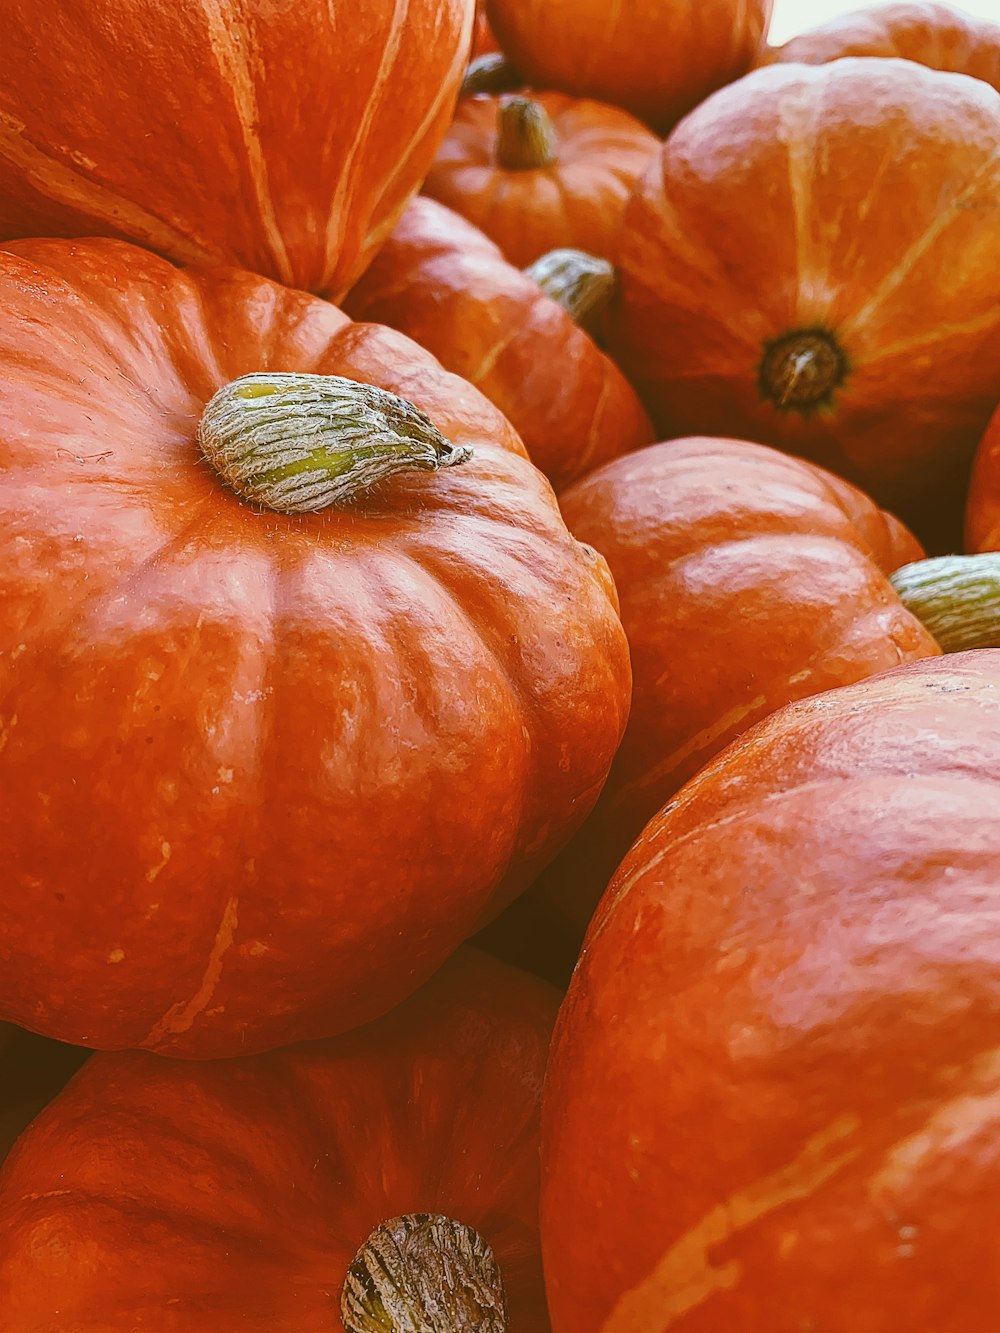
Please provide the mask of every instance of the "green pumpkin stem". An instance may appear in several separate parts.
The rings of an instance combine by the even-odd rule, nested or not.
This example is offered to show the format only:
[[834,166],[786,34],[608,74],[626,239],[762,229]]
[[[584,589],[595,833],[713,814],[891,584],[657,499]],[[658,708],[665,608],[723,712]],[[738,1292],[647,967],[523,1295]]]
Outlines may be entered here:
[[459,96],[466,97],[478,94],[496,94],[510,91],[518,87],[522,82],[521,77],[507,58],[501,52],[493,52],[478,57],[468,64],[461,86]]
[[346,1333],[506,1333],[507,1321],[502,1277],[491,1247],[476,1231],[441,1215],[413,1214],[387,1220],[369,1236],[348,1269],[341,1296],[341,1318]]
[[497,160],[503,168],[514,171],[540,169],[552,166],[557,160],[555,128],[546,110],[534,99],[522,96],[507,96],[499,103],[496,154]]
[[1000,551],[968,556],[948,556],[926,559],[903,566],[890,576],[890,581],[906,608],[923,623],[945,652],[956,652],[971,649],[1000,647]]
[[560,304],[580,327],[592,332],[599,326],[612,296],[616,282],[615,268],[608,261],[573,248],[561,248],[546,253],[524,270],[548,296]]
[[467,446],[455,447],[414,404],[383,389],[335,376],[259,372],[241,377],[220,388],[204,409],[197,435],[204,457],[237,495],[257,507],[288,514],[318,511],[333,505],[353,502],[390,477],[413,470],[434,471],[466,462],[473,452]]

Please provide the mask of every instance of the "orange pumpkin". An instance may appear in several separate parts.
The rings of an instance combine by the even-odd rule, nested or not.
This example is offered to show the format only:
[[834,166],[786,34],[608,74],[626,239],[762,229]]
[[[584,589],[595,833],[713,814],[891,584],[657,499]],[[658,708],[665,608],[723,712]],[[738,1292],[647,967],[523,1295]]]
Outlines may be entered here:
[[578,940],[612,873],[645,824],[685,782],[747,728],[788,703],[941,651],[932,636],[905,606],[889,582],[891,572],[923,556],[919,544],[903,526],[852,486],[814,466],[760,445],[735,440],[694,438],[656,444],[600,468],[564,492],[560,504],[571,531],[606,556],[615,580],[633,665],[633,700],[626,733],[597,806],[575,838],[541,879],[548,911]]
[[618,108],[553,93],[536,93],[526,96],[484,94],[463,98],[424,185],[424,193],[457,211],[490,237],[513,264],[524,267],[555,248],[574,247],[614,262],[621,219],[629,193],[659,146],[659,139],[628,113]]
[[344,1030],[390,1009],[534,878],[595,802],[625,724],[630,686],[627,649],[606,564],[567,533],[549,483],[530,463],[514,430],[486,399],[398,332],[352,322],[331,304],[234,269],[183,270],[121,241],[12,243],[0,256],[0,372],[4,384],[0,447],[0,859],[0,1016],[59,1039],[101,1048],[142,1047],[181,1056],[231,1056]]
[[93,0],[69,5],[27,0],[5,11],[0,99],[0,237],[107,235],[132,240],[183,263],[231,262],[297,287],[338,296],[359,275],[424,177],[449,123],[470,45],[475,0],[351,0],[348,11],[319,0],[249,4],[228,0]]
[[944,4],[905,0],[899,3],[881,4],[836,17],[821,26],[799,34],[782,45],[768,50],[761,63],[793,62],[821,65],[835,59],[853,56],[909,59],[934,69],[966,74],[983,80],[1000,90],[1000,27]]
[[993,1226],[1000,1183],[1000,943],[997,869],[1000,855],[1000,652],[986,650],[921,661],[790,706],[753,729],[704,769],[649,825],[626,858],[599,909],[557,1024],[543,1108],[542,1243],[554,1333],[802,1333],[806,1328],[829,1333],[990,1333],[1000,1325],[1000,1281]]
[[975,551],[1000,551],[1000,408],[998,408],[983,439],[976,456],[967,507],[966,530],[968,549]]
[[[582,265],[585,255],[576,259],[577,285],[563,298],[568,309],[547,296],[536,281],[507,262],[496,245],[464,219],[429,198],[413,199],[399,224],[343,307],[352,318],[387,324],[415,339],[451,370],[475,385],[502,411],[519,432],[534,463],[545,472],[557,490],[595,466],[653,439],[652,426],[634,391],[617,368],[573,318],[595,286],[610,294],[610,266]],[[563,277],[574,258],[564,259]]]
[[[0,1327],[7,1333],[133,1333],[138,1328],[173,1333],[343,1333],[340,1295],[351,1261],[375,1228],[398,1215],[438,1214],[475,1229],[491,1247],[505,1286],[511,1333],[547,1333],[537,1223],[539,1118],[542,1078],[558,996],[547,985],[470,951],[455,956],[430,983],[386,1018],[347,1036],[261,1056],[201,1064],[167,1061],[141,1053],[97,1054],[26,1133],[0,1175]],[[449,1290],[436,1288],[442,1262],[468,1298],[470,1270],[417,1241],[406,1252],[426,1291],[449,1309]],[[492,1319],[446,1326],[486,1333],[503,1328]],[[394,1327],[417,1330],[433,1326],[414,1316]]]
[[487,8],[494,29],[505,52],[532,83],[623,106],[664,131],[711,92],[747,72],[756,57],[770,18],[773,0],[699,0],[695,3],[681,3],[677,0],[633,0],[612,4],[604,0],[488,0]]
[[709,434],[758,440],[810,458],[856,482],[912,524],[926,540],[955,549],[972,453],[996,402],[1000,376],[1000,96],[981,80],[929,70],[907,61],[846,59],[823,66],[781,65],[758,71],[710,98],[676,129],[632,196],[623,225],[616,341],[623,365],[664,434]]

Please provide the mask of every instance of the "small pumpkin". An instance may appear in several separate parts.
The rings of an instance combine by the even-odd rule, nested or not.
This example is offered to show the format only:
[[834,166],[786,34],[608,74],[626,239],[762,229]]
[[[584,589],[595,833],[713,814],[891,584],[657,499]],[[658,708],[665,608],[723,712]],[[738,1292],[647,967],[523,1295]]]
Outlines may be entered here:
[[407,334],[486,395],[517,429],[533,460],[559,490],[590,468],[653,439],[652,425],[629,383],[575,320],[594,312],[593,301],[610,298],[613,275],[609,265],[577,253],[556,255],[535,276],[558,298],[553,300],[532,276],[511,266],[493,242],[458,215],[432,199],[414,199],[380,253],[345,301],[344,308],[352,318],[386,324]]
[[976,455],[968,500],[966,519],[966,534],[968,548],[974,551],[1000,551],[1000,407],[997,408]]
[[745,73],[755,60],[771,15],[772,0],[699,0],[696,5],[670,0],[628,0],[628,4],[609,4],[604,0],[547,0],[529,4],[522,0],[488,0],[487,11],[503,48],[532,83],[623,106],[664,132],[711,92]]
[[630,191],[660,145],[657,136],[622,109],[547,91],[530,94],[482,94],[463,98],[423,186],[423,192],[461,214],[493,240],[511,262],[522,268],[555,248],[574,247],[614,263],[622,215]]
[[599,909],[557,1024],[543,1107],[542,1244],[554,1333],[786,1333],[905,1329],[913,1333],[986,1333],[1000,1324],[1000,1287],[991,1222],[1000,1185],[1000,940],[997,874],[1000,850],[1000,651],[983,650],[905,664],[891,672],[790,705],[754,728],[703,770],[648,826],[623,863]]
[[143,0],[95,0],[56,7],[30,0],[5,14],[0,116],[5,127],[0,153],[0,238],[43,236],[112,236],[134,241],[182,263],[233,263],[303,289],[340,296],[363,269],[424,177],[450,120],[471,42],[475,0],[351,0],[348,14],[322,0],[248,5],[231,0],[178,0],[152,5]]
[[935,69],[978,77],[1000,90],[1000,27],[948,5],[923,0],[902,0],[837,16],[821,26],[800,33],[782,45],[768,49],[761,63],[791,62],[821,65],[838,58],[854,56],[908,59]]
[[[160,1060],[144,1053],[97,1054],[27,1131],[0,1175],[0,1308],[5,1331],[127,1333],[142,1326],[164,1333],[240,1333],[444,1329],[458,1333],[504,1333],[503,1303],[512,1333],[547,1333],[537,1222],[539,1121],[542,1079],[558,994],[541,982],[469,950],[451,959],[434,979],[392,1014],[353,1034],[256,1057],[198,1064]],[[364,1308],[376,1293],[385,1303],[378,1320]],[[414,1298],[421,1293],[440,1305],[435,1318]],[[498,1267],[506,1299],[496,1289]]]
[[1000,209],[1000,94],[978,79],[926,69],[907,61],[846,59],[822,66],[785,65],[759,70],[704,102],[672,134],[631,198],[623,228],[615,340],[619,358],[664,435],[706,434],[759,440],[808,457],[860,485],[941,549],[958,543],[971,455],[997,399],[1000,376]]
[[567,533],[548,482],[529,462],[513,429],[488,401],[401,334],[352,322],[331,304],[237,270],[184,270],[119,241],[13,243],[0,254],[0,363],[4,384],[0,497],[0,858],[0,1016],[61,1040],[102,1048],[139,1047],[180,1056],[230,1056],[345,1030],[390,1009],[532,879],[593,805],[623,731],[630,689],[627,649],[606,564]]
[[1000,570],[990,561],[921,561],[923,552],[909,530],[852,486],[804,461],[749,442],[705,438],[675,440],[645,448],[600,468],[564,492],[560,504],[572,533],[604,554],[615,580],[633,664],[633,701],[626,733],[597,806],[575,838],[541,878],[547,909],[578,941],[615,868],[645,824],[678,789],[735,738],[787,703],[874,675],[905,661],[999,640]]

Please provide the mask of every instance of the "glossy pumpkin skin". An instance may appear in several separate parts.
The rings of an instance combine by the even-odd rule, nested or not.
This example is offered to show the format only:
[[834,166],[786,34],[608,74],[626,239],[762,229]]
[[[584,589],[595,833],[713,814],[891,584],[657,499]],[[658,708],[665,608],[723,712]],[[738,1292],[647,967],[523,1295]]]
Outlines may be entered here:
[[840,16],[814,29],[802,33],[780,46],[768,50],[762,63],[787,63],[824,64],[832,60],[852,56],[908,59],[937,70],[955,72],[979,78],[1000,90],[1000,26],[971,16],[945,4],[905,0],[901,3],[881,5]]
[[[660,429],[669,434],[706,434],[756,439],[808,457],[859,484],[927,536],[945,527],[947,541],[957,542],[971,456],[996,401],[1000,372],[1000,270],[994,260],[1000,240],[1000,96],[983,82],[898,61],[847,59],[818,67],[784,65],[758,71],[703,103],[672,135],[630,201],[622,234],[616,351]],[[813,408],[780,407],[763,393],[759,379],[767,350],[789,333],[819,329],[837,340],[846,359],[842,382]]]
[[996,870],[1000,853],[1000,651],[984,650],[919,662],[783,709],[735,743],[684,789],[643,832],[602,901],[557,1026],[543,1109],[542,1250],[554,1333],[799,1333],[810,1326],[828,1333],[988,1333],[1000,1321],[1000,1292],[991,1225],[1000,1179],[1000,947]]
[[357,1250],[379,1222],[408,1212],[441,1212],[474,1227],[491,1243],[504,1274],[512,1333],[547,1333],[537,1222],[539,1114],[544,1067],[558,996],[545,983],[466,950],[398,1010],[358,1032],[257,1057],[211,1063],[167,1062],[143,1053],[98,1054],[30,1128],[0,1175],[0,1328],[5,1333],[126,1333],[146,1328],[163,1333],[252,1333],[288,1328],[300,1333],[343,1333],[338,1308],[344,1275]]
[[407,334],[486,395],[517,429],[533,461],[559,490],[591,468],[653,439],[652,426],[637,396],[620,371],[560,305],[541,292],[536,283],[506,261],[497,246],[463,218],[432,199],[414,199],[378,256],[343,304],[351,318],[387,324]]
[[318,0],[295,4],[238,4],[233,0],[175,0],[160,6],[137,0],[103,0],[55,8],[29,0],[5,16],[5,56],[0,89],[0,237],[109,235],[133,241],[183,263],[231,263],[304,289],[340,296],[364,267],[423,178],[449,123],[470,45],[475,0],[352,0],[349,16]]
[[557,917],[579,939],[608,880],[644,825],[679,788],[736,737],[789,702],[865,678],[909,660],[939,653],[935,640],[903,606],[886,575],[924,554],[909,531],[852,486],[812,465],[757,444],[733,440],[696,438],[657,444],[599,469],[564,493],[560,502],[570,531],[606,556],[616,582],[633,664],[633,700],[628,727],[601,798],[588,821],[543,878],[545,894]]
[[497,119],[502,95],[479,94],[462,100],[423,186],[424,193],[455,210],[491,238],[511,263],[523,268],[556,247],[573,247],[615,262],[620,224],[629,193],[659,147],[659,138],[624,110],[551,92],[533,92],[530,97],[547,111],[555,130],[557,161],[549,167],[511,170],[496,161]]
[[532,83],[622,106],[664,131],[711,92],[745,73],[756,59],[770,16],[773,0],[702,0],[696,5],[660,0],[631,0],[626,4],[609,5],[605,0],[546,0],[542,3],[528,3],[524,0],[487,0],[491,22],[505,52]]
[[[6,870],[0,916],[0,1015],[48,1035],[96,1048],[140,1047],[184,1057],[230,1056],[341,1031],[379,1015],[408,994],[532,878],[593,805],[623,730],[630,685],[627,650],[606,565],[567,534],[550,488],[501,414],[404,336],[375,325],[354,325],[332,305],[235,270],[184,271],[117,241],[13,243],[0,257],[0,357],[5,389],[0,580],[3,746],[0,756],[0,850]],[[448,472],[410,474],[343,509],[293,516],[256,512],[229,493],[200,458],[194,435],[203,406],[221,384],[243,373],[265,369],[333,373],[380,385],[415,402],[453,442],[472,446],[473,460]]]
[[966,530],[967,548],[972,552],[1000,550],[1000,407],[992,419],[976,455],[969,494],[966,518]]

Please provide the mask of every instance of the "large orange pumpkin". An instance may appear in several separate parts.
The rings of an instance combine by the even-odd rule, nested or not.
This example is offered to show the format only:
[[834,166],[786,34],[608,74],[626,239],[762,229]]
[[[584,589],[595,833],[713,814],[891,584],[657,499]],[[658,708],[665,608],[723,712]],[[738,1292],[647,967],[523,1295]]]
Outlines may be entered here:
[[756,57],[770,18],[773,0],[632,0],[614,4],[597,0],[488,0],[487,11],[504,51],[532,83],[623,106],[664,131],[712,91],[747,72]]
[[789,706],[744,736],[690,782],[642,833],[601,903],[557,1026],[543,1109],[542,1239],[554,1333],[891,1333],[990,1333],[1000,1325],[1000,1280],[992,1222],[1000,1185],[1000,909],[1000,652],[986,650],[908,664],[884,675]]
[[910,532],[853,487],[808,463],[753,443],[721,439],[683,439],[651,446],[604,466],[565,491],[560,502],[570,530],[605,555],[615,579],[633,664],[633,702],[626,734],[596,808],[575,838],[543,877],[546,899],[578,940],[613,871],[645,824],[684,783],[738,735],[785,704],[941,651],[932,636],[905,607],[889,582],[890,573],[924,554]]
[[781,65],[758,71],[703,103],[671,136],[631,199],[623,228],[617,341],[622,361],[663,433],[738,436],[803,454],[856,482],[942,545],[957,542],[970,458],[1000,391],[1000,211],[1000,94],[981,81],[894,60],[843,59],[824,66]]
[[[164,1061],[143,1053],[97,1054],[26,1133],[0,1175],[0,1330],[9,1333],[124,1333],[341,1333],[341,1288],[354,1255],[378,1225],[399,1215],[441,1214],[475,1230],[490,1244],[503,1279],[512,1333],[547,1333],[537,1223],[539,1117],[542,1077],[558,995],[543,983],[470,951],[454,957],[426,987],[386,1018],[347,1036],[252,1058],[201,1064]],[[449,1322],[455,1333],[493,1333],[499,1322]],[[430,1267],[424,1267],[425,1290],[446,1300]],[[450,1273],[460,1296],[468,1273],[452,1262]],[[432,1325],[414,1319],[399,1328],[424,1329]]]
[[[623,730],[630,685],[627,651],[605,562],[567,534],[550,488],[503,417],[483,397],[403,336],[375,325],[355,325],[330,304],[235,270],[185,271],[122,242],[33,241],[0,251],[0,366],[4,380],[0,544],[0,860],[0,1015],[47,1035],[94,1047],[138,1046],[179,1055],[233,1055],[346,1029],[385,1011],[423,981],[467,935],[500,910],[554,853],[595,801]],[[263,504],[312,505],[311,486],[342,498],[323,512],[272,513]],[[201,440],[252,498],[240,500],[203,459],[197,436]]]
[[526,96],[482,94],[463,98],[425,183],[424,192],[464,216],[492,239],[512,263],[524,267],[555,248],[574,247],[615,262],[619,228],[629,193],[659,147],[659,139],[627,112],[615,107],[544,91]]
[[[443,365],[476,386],[501,409],[521,435],[532,459],[558,489],[602,462],[652,440],[652,426],[634,391],[613,362],[605,356],[567,310],[546,295],[533,278],[510,265],[493,242],[458,215],[429,198],[414,199],[378,256],[343,304],[353,318],[387,324],[407,334],[436,355]],[[611,279],[596,268],[577,268],[578,273],[606,283]]]
[[233,262],[298,287],[339,295],[360,272],[423,178],[449,123],[469,49],[474,0],[352,0],[348,10],[317,1],[239,4],[234,0],[97,0],[57,6],[30,0],[4,13],[4,55],[0,86],[0,237],[110,235],[135,241],[181,262]]
[[992,419],[976,455],[968,500],[966,519],[966,535],[968,548],[974,551],[1000,551],[1000,407]]
[[905,0],[870,7],[836,17],[819,27],[801,33],[780,46],[767,50],[762,63],[792,62],[818,64],[849,56],[867,56],[908,59],[935,69],[966,74],[984,80],[1000,91],[1000,26],[974,17],[949,5],[919,0]]

